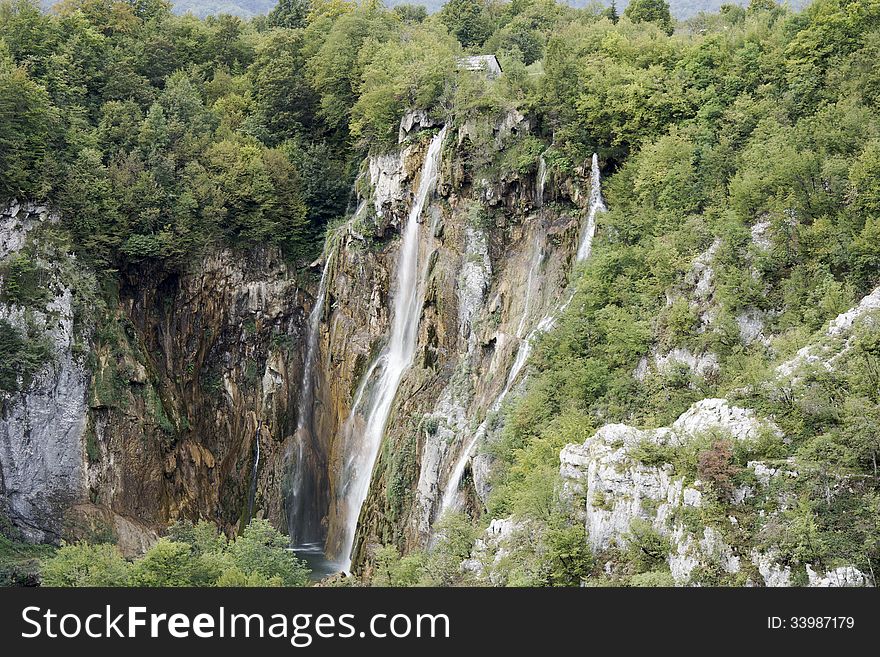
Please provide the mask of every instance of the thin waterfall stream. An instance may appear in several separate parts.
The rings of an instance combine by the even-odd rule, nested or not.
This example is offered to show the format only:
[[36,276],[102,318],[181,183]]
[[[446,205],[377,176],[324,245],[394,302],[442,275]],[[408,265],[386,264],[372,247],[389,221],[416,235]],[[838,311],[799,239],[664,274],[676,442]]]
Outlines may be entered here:
[[262,420],[258,420],[255,436],[255,455],[252,469],[250,487],[248,500],[247,521],[250,522],[253,518],[255,500],[257,485],[257,479],[260,457],[260,433],[262,425]]
[[[526,363],[531,352],[533,339],[538,333],[545,332],[553,328],[559,315],[567,308],[573,297],[573,293],[569,294],[565,302],[540,320],[528,335],[523,338],[522,333],[528,319],[533,291],[535,267],[534,260],[526,289],[526,298],[516,337],[520,338],[519,348],[505,382],[505,386],[490,406],[485,418],[464,446],[448,476],[443,490],[438,517],[446,512],[460,510],[464,503],[464,498],[461,483],[466,468],[476,446],[486,434],[489,420],[499,411],[505,399],[509,394]],[[598,162],[598,155],[594,152],[591,162],[591,187],[587,218],[579,243],[575,260],[580,263],[591,255],[592,243],[596,229],[596,217],[598,213],[607,211],[601,192],[601,174]],[[539,166],[538,198],[542,199],[546,167],[542,156]]]
[[336,252],[338,241],[331,243],[332,237],[328,241],[328,248],[316,297],[307,322],[306,352],[297,407],[297,425],[294,437],[295,442],[289,454],[291,485],[287,506],[288,529],[294,549],[298,551],[313,551],[319,547],[322,553],[325,535],[322,521],[326,514],[326,499],[321,490],[322,477],[326,477],[327,459],[315,426],[315,394],[318,383],[316,379],[316,364],[318,359],[320,334],[329,283],[329,275]]

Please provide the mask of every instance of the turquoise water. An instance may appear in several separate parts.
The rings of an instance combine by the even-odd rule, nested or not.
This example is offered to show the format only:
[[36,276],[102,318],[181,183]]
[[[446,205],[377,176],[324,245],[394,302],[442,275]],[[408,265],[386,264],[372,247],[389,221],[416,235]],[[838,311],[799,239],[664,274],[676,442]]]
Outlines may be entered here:
[[342,564],[338,562],[332,561],[327,559],[324,553],[324,549],[322,543],[308,543],[295,546],[292,549],[297,556],[307,562],[312,571],[311,578],[314,581],[318,581],[328,576],[342,572]]

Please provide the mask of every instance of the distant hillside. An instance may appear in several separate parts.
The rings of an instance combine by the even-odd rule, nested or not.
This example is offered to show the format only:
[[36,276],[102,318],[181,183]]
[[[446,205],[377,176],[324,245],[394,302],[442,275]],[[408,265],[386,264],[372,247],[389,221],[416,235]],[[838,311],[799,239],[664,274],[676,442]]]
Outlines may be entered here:
[[172,0],[174,12],[179,14],[191,13],[199,17],[218,14],[231,14],[246,18],[250,18],[254,16],[267,14],[277,4],[277,0]]
[[[269,12],[276,3],[274,0],[172,0],[175,13],[184,13],[188,12],[200,17],[214,14],[227,13],[247,18]],[[702,11],[716,11],[722,4],[748,4],[748,0],[670,0],[670,6],[673,14],[680,19],[686,19]],[[426,0],[411,2],[404,0],[385,0],[385,4],[392,7],[401,4],[420,4],[426,6],[430,12],[437,11],[445,4],[444,0]],[[591,3],[586,0],[570,0],[568,4],[581,8]],[[621,12],[626,6],[629,0],[620,0],[617,4]],[[602,5],[610,5],[610,0],[600,0]],[[793,2],[793,6],[801,6],[807,2]]]

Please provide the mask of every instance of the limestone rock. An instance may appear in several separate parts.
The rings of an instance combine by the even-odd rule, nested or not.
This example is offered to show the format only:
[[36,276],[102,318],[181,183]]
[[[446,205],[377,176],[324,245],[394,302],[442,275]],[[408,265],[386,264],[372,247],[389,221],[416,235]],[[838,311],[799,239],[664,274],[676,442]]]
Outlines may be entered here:
[[806,568],[810,587],[862,587],[870,585],[870,580],[866,575],[856,568],[851,566],[847,566],[839,567],[821,574],[816,573],[809,564]]
[[[0,318],[25,335],[30,325],[50,343],[51,359],[42,366],[27,386],[24,381],[19,391],[0,393],[0,481],[7,514],[28,539],[35,541],[56,541],[61,537],[63,513],[68,506],[86,495],[84,476],[84,432],[86,424],[88,377],[83,358],[75,354],[74,302],[73,291],[46,262],[53,283],[47,286],[53,296],[43,308],[30,309],[0,302]],[[14,204],[0,215],[0,259],[25,247],[29,234],[49,219],[34,207]]]

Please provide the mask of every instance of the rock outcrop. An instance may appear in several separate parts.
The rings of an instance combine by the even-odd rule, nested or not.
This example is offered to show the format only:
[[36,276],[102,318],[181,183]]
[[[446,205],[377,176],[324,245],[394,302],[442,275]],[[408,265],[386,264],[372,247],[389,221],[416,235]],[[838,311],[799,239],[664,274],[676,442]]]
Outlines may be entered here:
[[14,204],[0,214],[0,265],[25,252],[43,275],[33,299],[12,303],[5,294],[0,305],[0,321],[34,344],[48,344],[45,363],[2,394],[0,425],[0,462],[4,511],[30,540],[56,542],[62,538],[114,537],[127,552],[143,549],[167,523],[182,517],[213,519],[232,532],[244,517],[257,425],[262,425],[262,460],[258,474],[257,508],[283,529],[285,474],[288,468],[286,445],[293,435],[302,355],[300,347],[303,319],[311,298],[301,290],[294,272],[269,248],[244,253],[212,252],[185,274],[144,269],[124,275],[117,305],[104,308],[95,292],[95,278],[44,233],[47,226],[60,220],[42,207]]
[[[15,332],[24,340],[38,340],[46,344],[43,362],[29,375],[17,375],[15,384],[0,392],[0,491],[9,517],[28,539],[36,541],[56,541],[61,537],[65,510],[86,497],[83,435],[86,424],[88,377],[84,355],[75,353],[77,343],[74,293],[63,276],[63,268],[77,266],[72,256],[64,256],[65,261],[52,263],[39,252],[31,257],[45,279],[45,295],[38,299],[10,299],[8,294],[0,297],[0,321],[7,331]],[[23,251],[29,242],[29,236],[45,225],[56,222],[57,218],[42,207],[14,203],[0,213],[0,264]],[[5,279],[2,283],[4,289],[13,282]]]
[[[563,496],[570,500],[584,500],[582,513],[590,546],[597,555],[611,548],[624,548],[631,539],[634,521],[647,523],[669,542],[668,567],[677,584],[700,584],[704,572],[721,572],[731,576],[742,574],[744,583],[754,583],[753,576],[759,574],[765,586],[788,586],[792,581],[790,568],[775,562],[773,554],[751,550],[745,553],[714,526],[697,526],[686,522],[688,508],[697,511],[705,504],[705,484],[677,473],[671,463],[646,464],[642,460],[652,447],[680,448],[708,433],[739,442],[756,441],[764,430],[782,435],[772,422],[758,418],[753,411],[731,405],[724,399],[708,399],[695,403],[670,426],[653,430],[642,430],[622,424],[605,425],[582,445],[568,445],[561,451],[560,470],[564,483]],[[796,477],[797,473],[753,461],[747,465],[754,474],[758,489],[734,491],[734,505],[756,495],[772,498],[771,482],[777,477]],[[810,577],[810,586],[865,585],[869,579],[853,567]],[[732,516],[725,521],[735,528],[738,521]],[[787,500],[778,500],[777,507],[783,509]]]

